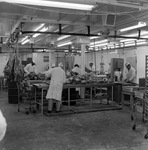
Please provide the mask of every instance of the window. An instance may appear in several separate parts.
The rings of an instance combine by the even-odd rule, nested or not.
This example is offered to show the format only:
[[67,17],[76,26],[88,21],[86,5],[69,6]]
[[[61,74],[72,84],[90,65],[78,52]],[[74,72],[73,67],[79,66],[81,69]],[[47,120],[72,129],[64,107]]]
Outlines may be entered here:
[[43,56],[43,62],[49,62],[49,56]]

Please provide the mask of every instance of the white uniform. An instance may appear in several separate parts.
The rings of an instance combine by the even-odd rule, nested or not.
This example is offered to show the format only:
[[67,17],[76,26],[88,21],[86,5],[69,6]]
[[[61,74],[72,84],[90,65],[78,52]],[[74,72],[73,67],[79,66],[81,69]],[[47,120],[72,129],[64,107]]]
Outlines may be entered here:
[[131,82],[136,83],[136,71],[131,65],[131,67],[126,74],[126,79],[130,81]]
[[35,65],[31,66],[33,65],[30,63],[26,65],[24,69],[24,71],[28,74],[32,72],[35,72],[37,75],[37,69]]
[[81,69],[78,67],[74,67],[72,70],[72,72],[75,72],[79,74],[77,75],[81,75]]
[[91,67],[90,68],[91,71],[95,71],[95,67],[94,65]]
[[0,142],[4,137],[6,132],[7,124],[5,119],[0,109]]
[[47,99],[52,99],[56,100],[61,101],[62,97],[63,83],[66,82],[66,76],[64,70],[60,67],[55,67],[57,68],[53,68],[53,69],[48,71],[45,73],[47,77],[51,77],[50,85],[46,96]]

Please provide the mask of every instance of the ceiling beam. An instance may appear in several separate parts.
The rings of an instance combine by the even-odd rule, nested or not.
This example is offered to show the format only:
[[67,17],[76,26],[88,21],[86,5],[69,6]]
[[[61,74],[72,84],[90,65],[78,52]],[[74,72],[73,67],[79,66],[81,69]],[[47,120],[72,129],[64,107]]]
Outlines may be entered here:
[[94,26],[101,27],[102,25],[101,23],[100,25],[97,23],[93,23],[86,21],[87,22],[82,21],[84,22],[76,22],[70,21],[66,20],[68,21],[62,20],[60,21],[52,19],[47,19],[35,18],[31,18],[33,19],[28,19],[21,21],[24,22],[41,22],[42,24],[42,22],[46,23],[59,24],[74,25],[81,25],[90,26]]
[[67,17],[69,14],[65,14],[62,16],[57,20],[58,22]]
[[[148,7],[144,5],[142,6],[138,6],[131,3],[130,4],[120,3],[116,0],[63,0],[63,2],[67,2],[76,3],[85,4],[96,5],[96,3],[100,3],[109,5],[120,6],[124,7],[133,8],[142,9],[143,10],[148,9]],[[147,3],[147,1],[145,0],[139,0],[139,2],[143,3]],[[58,1],[60,0],[56,0],[54,1]]]

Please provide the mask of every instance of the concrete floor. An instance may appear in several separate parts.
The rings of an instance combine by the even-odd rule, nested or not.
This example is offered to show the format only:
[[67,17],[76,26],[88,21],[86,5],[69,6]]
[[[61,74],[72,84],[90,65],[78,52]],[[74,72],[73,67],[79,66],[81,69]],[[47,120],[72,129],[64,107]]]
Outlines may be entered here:
[[142,123],[138,124],[136,132],[131,129],[133,124],[130,118],[130,112],[127,108],[122,110],[117,110],[96,112],[88,113],[76,114],[61,116],[57,116],[49,117],[42,115],[38,112],[36,114],[30,113],[28,116],[23,109],[19,114],[17,111],[17,104],[8,104],[7,96],[7,92],[0,92],[0,108],[6,118],[8,126],[5,138],[0,142],[0,150],[148,150],[148,140],[144,140],[144,136],[146,132],[146,129]]

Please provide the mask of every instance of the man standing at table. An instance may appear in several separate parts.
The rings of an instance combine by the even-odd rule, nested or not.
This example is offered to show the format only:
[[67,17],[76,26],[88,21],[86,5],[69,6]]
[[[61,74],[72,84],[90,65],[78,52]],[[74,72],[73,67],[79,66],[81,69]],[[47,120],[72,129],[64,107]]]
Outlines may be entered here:
[[24,67],[24,70],[26,74],[35,73],[37,74],[37,68],[35,63],[33,62],[32,62],[28,64]]
[[63,69],[63,64],[61,63],[57,66],[59,67],[56,67],[46,72],[45,74],[47,77],[51,77],[51,79],[48,91],[46,97],[48,100],[48,113],[51,113],[52,112],[53,102],[54,100],[56,103],[56,112],[58,113],[60,110],[61,103],[62,99],[62,95],[63,85],[65,81],[66,83],[66,78],[65,71]]
[[123,80],[127,83],[136,83],[136,71],[131,65],[128,61],[125,65],[127,69],[126,76],[125,80]]

